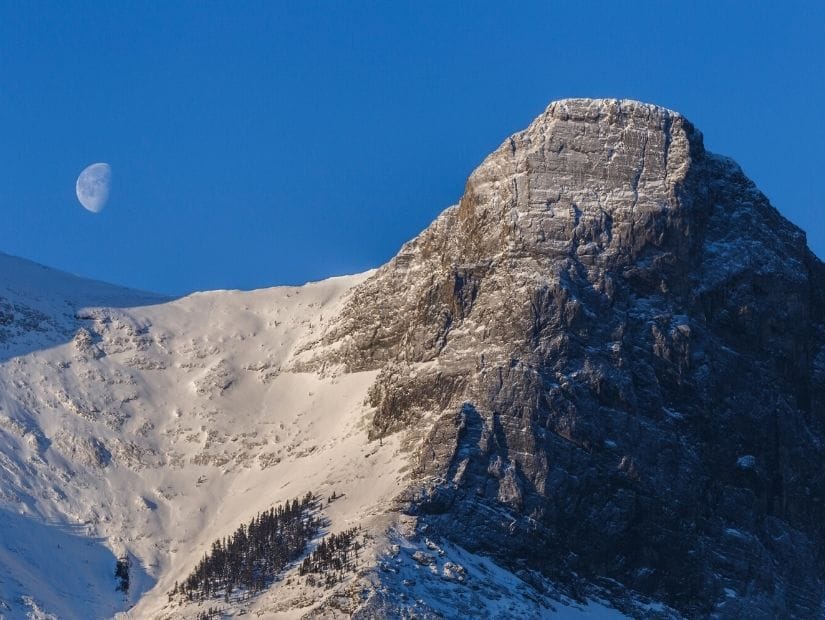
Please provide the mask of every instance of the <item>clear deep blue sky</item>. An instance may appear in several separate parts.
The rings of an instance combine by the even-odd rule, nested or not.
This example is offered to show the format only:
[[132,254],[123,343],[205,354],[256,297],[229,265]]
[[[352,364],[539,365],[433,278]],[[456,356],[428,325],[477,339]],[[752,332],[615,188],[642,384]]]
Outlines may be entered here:
[[[574,96],[634,98],[681,111],[703,131],[708,148],[736,159],[781,212],[807,231],[812,249],[825,257],[825,4],[725,2],[384,2],[380,3],[254,2],[0,2],[0,250],[89,277],[172,294],[207,288],[249,288],[304,281],[360,271],[383,263],[460,195],[468,173],[509,134],[526,126],[551,100]],[[75,178],[87,164],[110,162],[116,179],[108,207],[97,216],[83,210],[74,197]]]

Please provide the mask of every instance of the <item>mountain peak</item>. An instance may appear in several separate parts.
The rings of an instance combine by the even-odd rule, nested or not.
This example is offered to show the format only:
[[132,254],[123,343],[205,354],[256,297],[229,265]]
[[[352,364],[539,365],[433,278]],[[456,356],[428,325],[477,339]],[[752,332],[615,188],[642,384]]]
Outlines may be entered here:
[[[786,609],[790,615],[813,616],[811,601],[822,600],[823,587],[812,561],[784,565],[779,557],[815,557],[821,536],[822,509],[807,499],[825,493],[825,482],[812,491],[811,454],[822,454],[825,387],[825,268],[806,247],[804,233],[782,217],[733,161],[705,151],[700,133],[682,116],[663,108],[630,101],[573,99],[553,103],[528,128],[509,137],[469,176],[463,198],[353,292],[343,312],[328,326],[320,346],[300,354],[303,367],[342,363],[347,370],[381,370],[370,392],[374,437],[402,431],[420,439],[416,479],[407,508],[444,536],[502,559],[516,557],[557,578],[594,571],[644,594],[659,596],[688,615],[769,616],[768,609]],[[748,580],[730,570],[725,548],[730,527],[745,533],[729,557],[762,555],[757,570],[771,585],[736,600],[725,600],[722,587],[746,593]],[[736,459],[759,454],[765,467],[756,479],[739,476]],[[797,533],[809,542],[776,547],[773,526],[795,541]],[[508,510],[507,524],[481,516]],[[801,588],[797,594],[777,595],[792,580]]]
[[[705,151],[700,134],[684,117],[666,109],[632,101],[571,99],[553,103],[529,127],[505,140],[469,177],[464,195],[381,269],[356,277],[263,291],[209,293],[144,307],[77,309],[121,294],[0,257],[8,282],[0,298],[0,345],[6,337],[16,357],[0,363],[0,483],[7,512],[0,517],[37,569],[24,586],[4,577],[0,597],[33,608],[28,592],[68,617],[125,603],[112,584],[112,565],[135,558],[130,602],[142,597],[131,617],[194,617],[219,595],[234,614],[377,617],[499,616],[542,617],[564,601],[600,600],[637,618],[821,617],[825,598],[825,504],[825,418],[825,267],[806,247],[804,234],[779,214],[733,161]],[[349,562],[318,580],[311,558],[248,589],[253,569],[239,583],[218,560],[182,593],[175,581],[205,567],[204,553],[233,532],[250,532],[273,503],[304,496],[338,536],[364,528]],[[90,569],[105,596],[62,597],[57,576],[77,554],[42,555],[41,529],[21,513],[62,516],[109,540]],[[0,555],[0,577],[19,574],[17,559]],[[48,549],[80,547],[57,529]],[[254,563],[261,545],[233,556]]]
[[649,116],[668,117],[683,117],[680,113],[660,105],[648,103],[639,100],[610,98],[579,98],[573,97],[556,100],[548,104],[544,114],[540,117],[549,115],[562,120],[573,118],[595,120],[602,117],[617,118],[623,115],[639,114]]
[[515,135],[529,134],[534,138],[546,133],[546,127],[557,123],[570,124],[593,138],[593,133],[584,129],[585,126],[596,126],[600,128],[596,136],[607,143],[623,143],[626,132],[637,132],[644,131],[668,135],[682,133],[693,145],[697,154],[704,150],[702,135],[681,113],[658,105],[630,99],[600,98],[567,98],[551,102],[541,114],[522,132]]
[[703,162],[705,157],[701,134],[682,116],[663,108],[633,101],[602,99],[569,99],[555,102],[526,129],[511,136],[476,169],[470,177],[461,205],[462,218],[479,220],[504,219],[523,231],[532,227],[526,241],[542,247],[571,239],[571,225],[577,225],[582,216],[618,216],[630,221],[631,214],[657,212],[678,208],[675,190],[687,180],[690,170]]
[[[568,98],[551,102],[546,108],[525,130],[514,135],[511,139],[520,136],[528,136],[540,144],[550,137],[560,140],[569,139],[578,133],[585,137],[603,142],[607,145],[616,145],[625,143],[635,135],[660,133],[666,136],[682,135],[694,145],[694,153],[698,155],[703,151],[702,134],[680,113],[659,105],[628,99],[600,98]],[[573,129],[567,132],[561,128],[552,133],[547,129],[557,124],[570,125]]]

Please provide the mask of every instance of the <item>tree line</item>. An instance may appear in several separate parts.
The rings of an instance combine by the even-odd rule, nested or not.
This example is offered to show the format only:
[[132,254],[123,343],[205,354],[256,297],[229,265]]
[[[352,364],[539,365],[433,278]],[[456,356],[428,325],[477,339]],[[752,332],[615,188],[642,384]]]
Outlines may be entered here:
[[230,536],[214,541],[211,548],[187,578],[175,585],[169,596],[170,602],[176,595],[193,602],[221,596],[228,602],[232,596],[252,595],[267,588],[285,567],[302,556],[309,541],[317,535],[322,523],[313,513],[315,501],[312,492],[300,499],[294,499],[271,509],[257,514],[249,523],[240,525]]

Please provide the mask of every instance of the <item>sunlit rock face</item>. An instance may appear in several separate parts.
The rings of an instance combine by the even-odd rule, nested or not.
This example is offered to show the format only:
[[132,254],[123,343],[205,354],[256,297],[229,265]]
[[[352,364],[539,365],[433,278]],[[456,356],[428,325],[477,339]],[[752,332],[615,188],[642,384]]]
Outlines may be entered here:
[[581,589],[601,583],[620,606],[626,589],[662,600],[688,616],[753,617],[817,617],[822,614],[825,527],[825,268],[807,247],[804,233],[782,217],[733,161],[705,152],[701,135],[681,114],[631,101],[578,99],[555,102],[525,130],[510,137],[470,175],[463,198],[359,287],[319,341],[296,358],[296,367],[381,371],[370,392],[373,437],[404,431],[416,447],[414,482],[402,506],[432,530],[472,550],[488,552],[527,575],[533,570]]

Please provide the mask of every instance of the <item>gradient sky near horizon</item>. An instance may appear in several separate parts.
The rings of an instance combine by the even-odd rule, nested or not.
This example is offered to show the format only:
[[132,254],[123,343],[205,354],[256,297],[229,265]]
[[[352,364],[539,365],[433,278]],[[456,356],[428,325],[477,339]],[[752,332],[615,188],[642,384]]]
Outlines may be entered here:
[[[377,267],[461,195],[466,176],[511,133],[523,128],[554,99],[579,96],[633,98],[679,110],[703,131],[708,149],[735,158],[780,211],[806,231],[813,251],[825,258],[825,124],[821,119],[825,88],[825,3],[669,2],[201,2],[0,2],[0,250],[88,277],[170,294],[217,288],[248,288],[297,283]],[[108,206],[98,215],[83,210],[74,195],[75,178],[86,165],[103,160],[113,166],[114,184]]]

